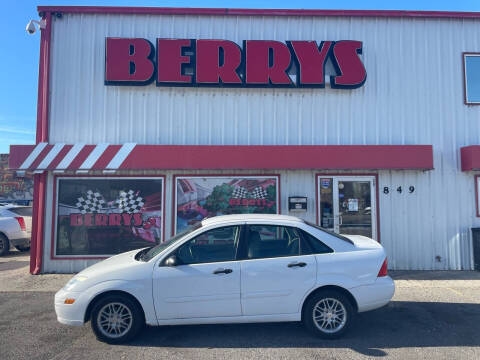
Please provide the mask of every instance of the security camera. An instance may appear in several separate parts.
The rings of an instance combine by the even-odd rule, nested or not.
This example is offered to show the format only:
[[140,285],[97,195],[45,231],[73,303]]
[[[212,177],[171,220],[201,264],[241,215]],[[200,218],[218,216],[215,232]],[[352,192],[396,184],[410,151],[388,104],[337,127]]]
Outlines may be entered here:
[[42,19],[42,20],[39,21],[35,20],[30,20],[26,27],[26,31],[30,34],[34,34],[36,31],[36,25],[38,25],[40,29],[42,29],[46,27],[46,21]]
[[34,23],[33,24],[33,20],[32,20],[27,24],[26,29],[26,31],[30,34],[34,34],[36,30],[36,27]]

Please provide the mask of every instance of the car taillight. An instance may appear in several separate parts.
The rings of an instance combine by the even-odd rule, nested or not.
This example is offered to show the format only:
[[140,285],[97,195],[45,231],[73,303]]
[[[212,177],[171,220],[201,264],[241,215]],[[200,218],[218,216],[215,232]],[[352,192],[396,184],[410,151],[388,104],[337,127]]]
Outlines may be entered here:
[[16,221],[17,220],[22,231],[26,231],[26,227],[25,222],[23,217],[15,217]]
[[378,277],[382,277],[387,276],[387,259],[386,257],[383,263],[377,276]]

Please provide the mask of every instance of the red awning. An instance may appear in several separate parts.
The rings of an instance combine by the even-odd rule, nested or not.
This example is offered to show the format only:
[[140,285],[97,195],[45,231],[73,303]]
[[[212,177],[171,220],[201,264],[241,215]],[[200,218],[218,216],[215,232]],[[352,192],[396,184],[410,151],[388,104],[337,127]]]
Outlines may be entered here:
[[40,143],[36,145],[11,145],[9,168],[16,170],[39,172],[47,170],[86,172],[93,170],[115,171],[117,170],[178,169],[319,169],[353,170],[372,169],[433,170],[433,149],[431,145],[292,145],[288,146],[270,145],[141,145],[129,143],[121,145],[100,144],[94,145],[77,144],[73,145]]
[[462,147],[460,151],[461,151],[461,167],[462,171],[467,171],[480,170],[480,145],[472,145],[470,146]]

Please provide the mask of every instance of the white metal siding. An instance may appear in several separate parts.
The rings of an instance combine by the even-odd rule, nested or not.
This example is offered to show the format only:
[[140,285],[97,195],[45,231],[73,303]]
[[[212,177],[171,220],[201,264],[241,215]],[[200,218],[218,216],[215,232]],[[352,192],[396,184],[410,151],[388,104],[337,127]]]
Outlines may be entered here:
[[[402,171],[380,171],[378,186],[390,186],[390,195],[379,194],[381,240],[387,250],[391,269],[468,269],[472,268],[470,227],[480,225],[480,219],[475,217],[474,176],[460,171],[460,146],[480,143],[479,108],[463,105],[462,51],[480,51],[480,21],[468,19],[357,18],[339,17],[159,16],[135,15],[66,15],[60,19],[54,18],[52,39],[49,142],[84,143],[197,144],[331,145],[340,144],[433,144],[435,170],[426,172]],[[232,40],[240,44],[243,39],[300,40],[335,40],[350,39],[363,41],[363,59],[367,72],[367,80],[362,88],[351,90],[317,89],[253,89],[175,88],[148,86],[104,86],[104,43],[107,36],[144,37],[155,43],[156,37],[189,38],[218,38]],[[276,171],[281,174],[282,210],[289,195],[306,195],[309,199],[309,219],[315,219],[315,171]],[[167,232],[171,222],[171,178],[167,176]],[[414,194],[392,192],[400,185],[405,189],[412,184],[416,189]],[[57,268],[48,261],[44,265]]]

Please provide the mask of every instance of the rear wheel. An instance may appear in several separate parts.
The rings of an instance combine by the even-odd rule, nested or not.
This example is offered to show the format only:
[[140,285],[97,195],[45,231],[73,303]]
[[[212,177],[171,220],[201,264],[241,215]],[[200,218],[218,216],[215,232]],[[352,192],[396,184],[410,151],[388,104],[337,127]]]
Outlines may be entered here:
[[141,329],[145,323],[142,311],[136,303],[127,296],[119,295],[109,295],[99,300],[94,306],[92,311],[91,324],[93,330],[98,339],[105,342],[114,344],[121,343],[131,340]]
[[341,293],[333,290],[320,291],[312,296],[305,305],[303,316],[303,322],[307,329],[317,336],[329,339],[341,337],[347,330],[353,320],[354,314],[354,309],[348,298]]
[[0,235],[0,256],[6,255],[9,251],[10,246],[8,238],[5,235],[1,234]]

